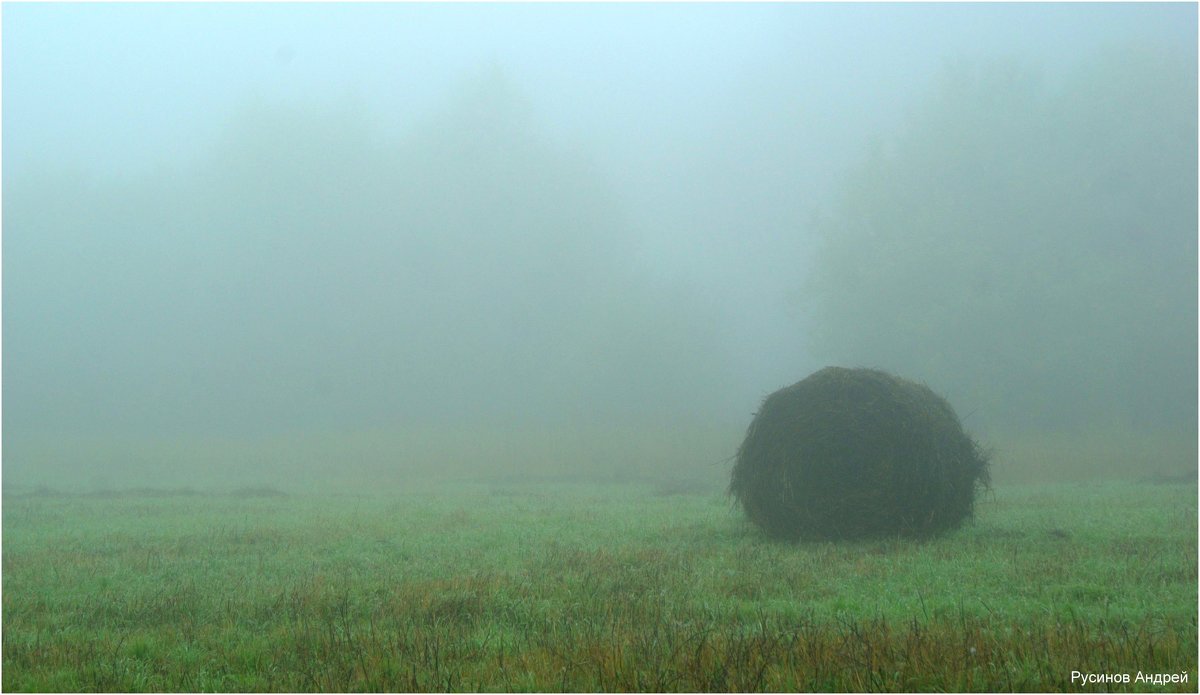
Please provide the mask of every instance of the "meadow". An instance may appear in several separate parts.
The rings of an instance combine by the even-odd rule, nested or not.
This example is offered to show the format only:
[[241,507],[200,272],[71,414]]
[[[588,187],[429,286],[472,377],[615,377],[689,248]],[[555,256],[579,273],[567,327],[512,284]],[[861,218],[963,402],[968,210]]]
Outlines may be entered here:
[[[1125,483],[998,485],[979,501],[976,521],[939,539],[792,544],[766,540],[717,489],[706,486],[592,481],[495,479],[378,489],[368,494],[278,494],[268,487],[221,493],[168,488],[70,494],[41,489],[7,494],[3,502],[3,690],[21,691],[1195,691],[1197,682],[1197,492],[1194,484]],[[1138,681],[1139,674],[1187,678],[1181,683]],[[1118,682],[1094,682],[1113,673]]]

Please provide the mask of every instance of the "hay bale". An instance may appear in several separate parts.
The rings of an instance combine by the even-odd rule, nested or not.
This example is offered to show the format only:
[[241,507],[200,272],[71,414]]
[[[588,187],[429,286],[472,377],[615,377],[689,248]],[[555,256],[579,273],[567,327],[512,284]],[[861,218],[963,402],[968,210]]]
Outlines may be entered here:
[[753,420],[735,459],[729,493],[740,502],[749,518],[772,536],[790,539],[851,539],[885,536],[930,536],[956,527],[972,515],[977,488],[988,486],[988,457],[963,429],[950,405],[927,387],[877,370],[828,367],[768,396]]

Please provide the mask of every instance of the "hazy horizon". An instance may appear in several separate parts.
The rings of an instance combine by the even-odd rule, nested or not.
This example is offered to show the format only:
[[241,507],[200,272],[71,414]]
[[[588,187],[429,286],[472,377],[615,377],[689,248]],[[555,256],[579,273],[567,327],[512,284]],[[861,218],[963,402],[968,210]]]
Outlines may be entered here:
[[[3,11],[4,471],[12,481],[65,480],[208,479],[195,470],[263,467],[260,478],[286,480],[301,469],[337,471],[343,455],[375,470],[490,463],[586,457],[588,469],[638,470],[640,466],[707,467],[729,455],[763,396],[831,362],[891,368],[945,392],[969,426],[987,431],[1048,430],[1170,432],[1195,446],[1195,228],[1194,194],[1196,7],[1190,4],[783,4],[749,5],[17,4]],[[877,278],[887,274],[819,241],[851,238],[872,215],[932,228],[929,239],[973,233],[949,198],[904,188],[904,167],[963,162],[959,200],[991,205],[994,185],[980,159],[993,151],[1019,153],[993,170],[1037,177],[1011,217],[1019,222],[981,261],[968,245],[946,247],[945,265],[1003,263],[1028,273],[1060,265],[1096,282],[1030,283],[1060,302],[987,289],[1023,279],[987,279],[979,322],[1012,321],[993,357],[982,355],[980,331],[922,344],[924,312],[912,312],[912,346],[878,332],[905,290],[854,282],[836,258]],[[1075,191],[1069,177],[1088,169],[1088,137],[1133,177]],[[1114,316],[1148,316],[1134,331],[1104,322],[1089,300],[1128,285],[1135,292]],[[1108,229],[1076,265],[1048,258],[1106,224],[1138,226],[1132,243]],[[985,123],[988,112],[1000,114],[992,132],[966,130],[958,144],[928,143],[940,123]],[[1069,343],[1082,330],[1114,357],[1103,362],[1081,342],[1078,373],[1067,374]],[[913,259],[923,242],[913,237],[880,263]],[[1117,258],[1160,283],[1138,295],[1141,275],[1110,270]],[[1055,393],[1044,375],[1062,373],[1061,402],[1020,392]],[[949,302],[930,316],[958,327]],[[1156,349],[1141,388],[1138,357]],[[1028,341],[1031,365],[1007,363]],[[1093,198],[1115,206],[1092,214]],[[1075,420],[1051,417],[1080,406]],[[875,296],[880,316],[865,318]],[[855,290],[875,293],[853,305]]]

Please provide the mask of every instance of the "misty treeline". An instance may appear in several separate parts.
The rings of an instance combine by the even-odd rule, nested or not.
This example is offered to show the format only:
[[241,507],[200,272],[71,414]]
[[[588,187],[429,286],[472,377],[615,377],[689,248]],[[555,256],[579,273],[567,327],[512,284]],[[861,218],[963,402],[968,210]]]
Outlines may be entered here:
[[877,364],[922,378],[949,396],[970,425],[1042,429],[1093,427],[1185,429],[1194,433],[1197,415],[1197,84],[1195,57],[1141,45],[1110,49],[1059,80],[1047,80],[1035,68],[1012,61],[951,64],[893,137],[879,140],[816,226],[818,244],[806,279],[814,353],[831,362]]
[[352,107],[249,103],[232,117],[208,159],[152,180],[109,184],[58,176],[15,182],[5,192],[6,424],[161,431],[268,432],[310,427],[341,429],[421,422],[569,422],[579,418],[624,419],[669,412],[678,417],[709,416],[722,371],[712,328],[683,295],[635,270],[628,261],[634,241],[613,189],[586,159],[541,138],[524,99],[502,74],[490,71],[467,84],[444,111],[395,142],[384,139],[365,113]]
[[[668,439],[673,422],[711,422],[728,429],[724,448],[697,444],[707,465],[732,453],[751,413],[733,404],[729,307],[696,301],[685,281],[669,281],[636,261],[638,212],[587,150],[549,137],[519,86],[492,70],[469,80],[440,113],[397,135],[381,127],[363,105],[287,103],[248,99],[197,162],[164,164],[154,175],[113,180],[51,168],[4,177],[4,416],[6,473],[37,458],[20,440],[85,435],[225,437],[408,427],[420,423],[484,424],[500,430],[519,423],[648,422]],[[970,427],[1058,429],[1119,426],[1195,430],[1197,359],[1196,56],[1126,45],[1093,57],[1065,76],[1048,77],[1036,66],[1005,60],[951,63],[906,105],[817,216],[797,215],[784,249],[804,249],[795,262],[796,314],[811,340],[777,359],[794,364],[796,381],[821,364],[880,367],[922,381],[948,397]],[[60,448],[42,457],[90,456]],[[369,455],[390,462],[388,445]],[[755,384],[765,395],[783,384]],[[470,455],[495,455],[489,443]],[[620,465],[638,465],[631,449]]]

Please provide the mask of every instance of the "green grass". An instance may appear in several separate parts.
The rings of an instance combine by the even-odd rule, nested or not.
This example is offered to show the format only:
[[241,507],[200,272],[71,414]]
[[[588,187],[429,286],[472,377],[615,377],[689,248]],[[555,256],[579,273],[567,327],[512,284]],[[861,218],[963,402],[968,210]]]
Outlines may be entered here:
[[1186,673],[1189,681],[1164,688],[1194,692],[1197,681],[1197,500],[1195,486],[1115,484],[1000,487],[981,502],[977,521],[955,533],[927,542],[898,540],[797,545],[768,541],[718,494],[662,494],[666,487],[559,483],[426,485],[422,490],[379,490],[365,496],[153,495],[6,496],[3,505],[3,690],[8,691],[527,691],[1052,690],[1164,690],[1144,683],[1089,685],[1072,684],[1071,673]]

